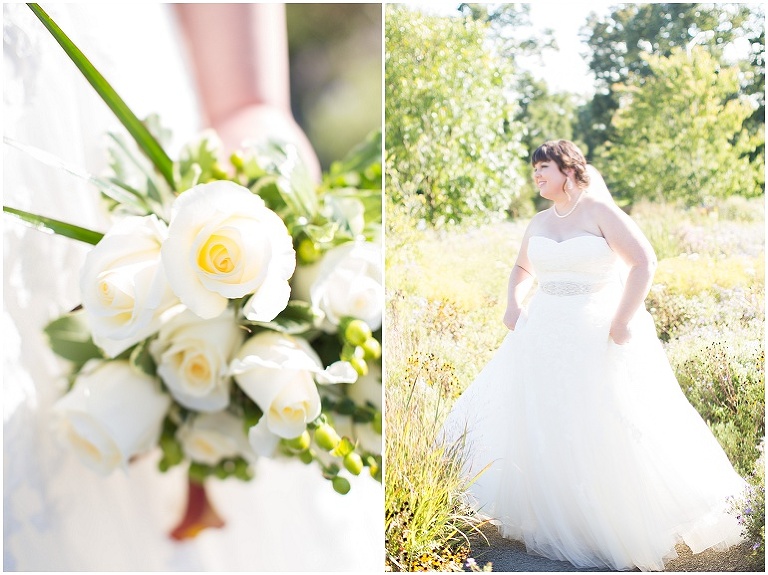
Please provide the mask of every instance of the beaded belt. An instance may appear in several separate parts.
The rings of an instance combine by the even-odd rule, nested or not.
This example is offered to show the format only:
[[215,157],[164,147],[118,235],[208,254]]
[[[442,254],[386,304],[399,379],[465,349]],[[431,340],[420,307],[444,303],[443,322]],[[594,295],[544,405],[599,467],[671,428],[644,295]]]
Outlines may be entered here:
[[562,296],[581,295],[598,292],[603,286],[603,284],[597,283],[582,283],[565,281],[543,282],[539,287],[541,291],[549,295]]

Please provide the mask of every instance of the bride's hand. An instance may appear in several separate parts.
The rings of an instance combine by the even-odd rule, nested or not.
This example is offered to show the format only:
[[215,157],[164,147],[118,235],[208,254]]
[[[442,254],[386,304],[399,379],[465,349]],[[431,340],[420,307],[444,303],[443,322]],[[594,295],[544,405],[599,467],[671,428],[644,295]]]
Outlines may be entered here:
[[623,345],[627,343],[631,340],[632,335],[630,330],[628,324],[621,322],[612,322],[609,335],[613,342],[619,345]]
[[514,331],[517,322],[520,316],[521,312],[521,308],[507,308],[503,320],[504,325],[511,331]]
[[295,144],[314,181],[319,182],[322,176],[319,160],[308,138],[291,114],[275,106],[263,105],[251,105],[239,109],[232,115],[212,125],[222,141],[225,156],[222,160],[226,160],[231,152],[241,147],[242,143],[247,140],[266,140],[272,137]]

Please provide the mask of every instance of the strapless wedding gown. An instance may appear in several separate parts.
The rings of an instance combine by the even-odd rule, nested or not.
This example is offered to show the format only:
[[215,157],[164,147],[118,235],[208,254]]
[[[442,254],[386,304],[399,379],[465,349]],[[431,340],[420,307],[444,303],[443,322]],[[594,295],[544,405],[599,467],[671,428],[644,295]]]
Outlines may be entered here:
[[725,512],[727,496],[737,494],[744,485],[709,429],[681,392],[655,331],[652,317],[642,308],[630,323],[633,336],[629,344],[618,346],[608,337],[611,320],[622,293],[622,264],[601,236],[580,236],[561,242],[533,236],[527,249],[540,285],[514,331],[509,332],[496,354],[456,403],[444,426],[448,439],[454,439],[466,429],[470,458],[466,471],[473,476],[490,464],[469,491],[475,507],[499,526],[502,536],[524,541],[529,551],[586,568],[662,570],[666,559],[675,558],[674,544],[683,540],[696,553],[711,547],[723,549],[740,541],[740,529],[735,518]]
[[[383,564],[383,489],[369,476],[354,477],[352,490],[345,497],[334,492],[316,465],[307,466],[296,460],[259,460],[254,481],[212,481],[207,484],[211,502],[226,522],[225,528],[205,530],[192,540],[175,543],[167,535],[182,516],[186,501],[186,470],[179,466],[164,474],[157,471],[157,451],[104,478],[90,471],[58,442],[50,423],[50,408],[65,391],[67,366],[50,351],[42,330],[47,323],[79,304],[78,275],[89,246],[71,240],[42,233],[3,216],[4,279],[3,290],[3,566],[5,571],[374,571]],[[24,4],[4,4],[3,134],[8,138],[43,149],[74,166],[102,175],[106,162],[106,130],[120,130],[120,125],[30,10]],[[155,111],[176,136],[169,149],[171,155],[201,127],[192,79],[185,68],[181,41],[169,5],[149,3],[117,4],[105,3],[42,5],[82,50],[141,118]],[[3,203],[101,231],[110,225],[96,190],[63,170],[47,166],[12,147],[4,145]]]

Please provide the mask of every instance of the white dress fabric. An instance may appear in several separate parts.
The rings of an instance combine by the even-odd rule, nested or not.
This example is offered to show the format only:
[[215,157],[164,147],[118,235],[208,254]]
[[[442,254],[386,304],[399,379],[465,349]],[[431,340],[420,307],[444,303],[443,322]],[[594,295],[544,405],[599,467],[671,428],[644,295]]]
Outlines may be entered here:
[[[3,215],[3,566],[5,571],[380,571],[383,560],[383,489],[368,476],[351,478],[352,491],[344,497],[334,492],[315,465],[306,466],[296,460],[283,461],[259,460],[254,481],[244,483],[234,479],[207,482],[209,497],[227,526],[203,531],[194,539],[176,543],[168,537],[171,529],[181,520],[186,503],[186,470],[180,466],[163,475],[157,469],[157,451],[106,478],[91,472],[57,441],[50,423],[49,409],[66,388],[66,365],[50,352],[42,330],[47,323],[79,304],[78,274],[89,246],[65,238],[43,234]],[[4,4],[3,136],[42,149],[75,166],[100,175],[106,166],[105,132],[120,125],[30,10],[24,4]],[[175,134],[171,155],[199,129],[198,105],[170,8],[160,4],[119,5],[91,3],[86,5],[42,5],[99,69],[140,118],[154,111]],[[3,146],[3,204],[105,232],[110,222],[94,188],[59,168],[49,167],[7,144]]]
[[559,242],[536,235],[529,240],[528,253],[540,285],[514,331],[509,332],[497,353],[455,404],[444,426],[448,440],[456,440],[465,430],[470,460],[466,472],[473,476],[490,464],[470,489],[473,506],[496,523],[503,537],[524,541],[529,551],[555,560],[566,560],[581,568],[663,570],[665,560],[677,557],[673,546],[683,540],[696,553],[711,547],[723,549],[740,541],[740,528],[735,518],[726,512],[726,497],[738,494],[744,485],[714,437],[681,391],[656,334],[651,316],[642,308],[631,322],[632,340],[619,347],[608,338],[610,323],[622,293],[623,266],[603,237],[586,235]]

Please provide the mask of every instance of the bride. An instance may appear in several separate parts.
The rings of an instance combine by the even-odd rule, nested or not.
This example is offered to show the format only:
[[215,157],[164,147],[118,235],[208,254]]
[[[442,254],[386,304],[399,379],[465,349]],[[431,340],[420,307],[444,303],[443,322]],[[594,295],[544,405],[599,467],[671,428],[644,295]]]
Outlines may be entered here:
[[[207,483],[212,504],[227,524],[223,529],[208,529],[186,542],[173,542],[167,535],[182,516],[186,500],[186,470],[179,466],[164,474],[157,471],[157,456],[146,456],[105,478],[94,474],[58,443],[49,421],[51,406],[65,392],[66,368],[51,352],[42,330],[47,323],[79,304],[78,274],[87,250],[85,245],[62,237],[45,235],[5,217],[3,235],[4,260],[3,359],[4,376],[3,565],[6,571],[283,571],[368,571],[380,568],[383,536],[381,486],[369,477],[358,477],[346,497],[335,493],[316,467],[290,461],[259,460],[253,481],[226,480]],[[44,4],[46,10],[107,78],[140,118],[155,111],[172,131],[171,156],[202,127],[201,109],[208,94],[199,95],[186,65],[179,19],[168,4]],[[24,4],[4,4],[4,137],[37,147],[80,169],[99,175],[106,166],[105,133],[121,127],[38,20]],[[4,204],[101,231],[110,225],[94,188],[60,169],[42,163],[15,148],[5,144],[3,179]],[[221,20],[209,20],[207,30]]]
[[[494,357],[455,404],[445,424],[446,438],[455,440],[465,433],[470,459],[467,471],[472,477],[488,466],[469,490],[477,510],[497,524],[502,536],[523,541],[529,551],[583,568],[663,570],[665,561],[676,557],[675,544],[684,541],[695,554],[709,548],[724,549],[741,541],[738,521],[725,511],[727,497],[739,494],[744,483],[701,418],[682,394],[643,303],[651,284],[656,262],[652,247],[634,222],[614,204],[601,177],[572,142],[564,140],[544,142],[533,154],[534,180],[542,196],[554,204],[534,217],[524,235],[518,257],[510,276],[504,323],[510,331]],[[539,286],[526,309],[523,303],[536,278]]]

